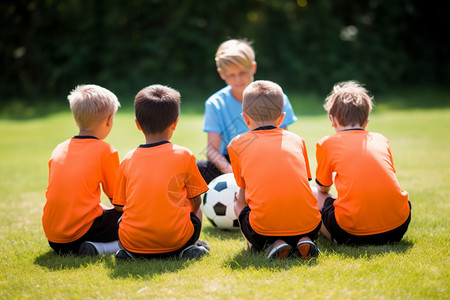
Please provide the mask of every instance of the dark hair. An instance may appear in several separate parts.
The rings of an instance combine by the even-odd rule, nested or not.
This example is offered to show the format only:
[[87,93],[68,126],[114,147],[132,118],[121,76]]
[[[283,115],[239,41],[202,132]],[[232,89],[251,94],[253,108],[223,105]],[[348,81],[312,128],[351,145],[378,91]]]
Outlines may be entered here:
[[161,133],[178,119],[180,111],[180,93],[174,89],[161,85],[152,85],[143,89],[136,95],[134,103],[135,109],[135,114],[137,121],[141,127],[143,132],[152,134]]

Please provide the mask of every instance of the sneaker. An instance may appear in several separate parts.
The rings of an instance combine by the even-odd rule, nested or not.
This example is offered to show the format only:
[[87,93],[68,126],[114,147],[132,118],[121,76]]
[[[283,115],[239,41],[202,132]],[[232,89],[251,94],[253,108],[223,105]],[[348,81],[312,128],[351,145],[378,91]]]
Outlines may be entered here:
[[86,256],[97,256],[99,253],[97,249],[93,243],[88,241],[84,241],[80,246],[79,251],[79,255]]
[[320,252],[320,251],[316,245],[310,240],[300,240],[297,245],[297,249],[302,259],[307,260],[308,260],[314,257],[317,257]]
[[181,252],[179,256],[181,258],[194,259],[199,258],[204,255],[209,253],[209,251],[203,246],[192,245],[186,248],[182,251]]
[[116,252],[115,257],[117,259],[123,260],[132,259],[134,258],[133,255],[126,250],[125,249],[121,249]]
[[194,245],[199,246],[203,246],[206,250],[210,251],[210,247],[208,243],[209,242],[207,242],[203,240],[197,240],[196,244],[195,242]]
[[292,251],[292,247],[284,241],[282,240],[277,240],[267,248],[265,256],[270,259],[273,258],[278,258],[281,260],[285,259],[291,252]]

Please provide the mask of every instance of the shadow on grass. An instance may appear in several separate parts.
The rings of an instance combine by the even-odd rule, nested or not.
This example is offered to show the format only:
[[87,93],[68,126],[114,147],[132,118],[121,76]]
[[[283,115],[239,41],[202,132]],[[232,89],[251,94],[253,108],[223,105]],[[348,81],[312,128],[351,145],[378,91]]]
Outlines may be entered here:
[[239,252],[224,262],[224,265],[234,270],[251,269],[264,269],[278,271],[288,270],[293,267],[300,266],[315,266],[320,264],[320,258],[332,254],[337,254],[343,258],[349,258],[358,259],[362,258],[367,259],[371,259],[391,253],[396,253],[398,254],[405,253],[415,245],[412,242],[406,239],[399,242],[385,245],[373,246],[375,245],[353,246],[336,245],[322,237],[316,242],[322,252],[319,256],[319,262],[317,259],[313,259],[305,261],[294,255],[284,260],[268,260],[263,253],[259,253],[243,249]]
[[228,240],[233,239],[233,240],[242,238],[242,234],[241,234],[240,230],[232,230],[222,229],[215,227],[209,226],[205,226],[202,228],[202,232],[205,236],[205,240],[208,240],[208,237],[212,237],[217,238],[221,240]]
[[93,264],[106,262],[114,260],[112,256],[108,255],[97,256],[93,257],[86,256],[70,255],[60,255],[56,254],[53,250],[47,252],[35,258],[34,264],[35,264],[53,271],[72,269],[80,268],[88,266]]
[[397,243],[392,243],[384,245],[363,245],[359,246],[337,245],[326,239],[321,236],[318,241],[318,245],[323,255],[327,255],[329,253],[335,253],[345,257],[357,259],[358,258],[365,258],[369,259],[374,258],[379,256],[383,256],[390,253],[399,253],[397,254],[405,253],[414,246],[413,242],[409,241],[408,239],[404,239]]
[[127,260],[118,260],[114,259],[106,262],[106,266],[110,271],[110,277],[114,279],[121,278],[139,278],[148,277],[152,278],[159,275],[167,273],[174,273],[190,267],[193,263],[194,264],[200,260],[189,260],[178,258],[152,259],[141,259]]
[[35,258],[34,264],[38,265],[52,271],[59,271],[71,269],[85,268],[91,265],[101,264],[105,266],[109,271],[111,278],[134,278],[152,277],[166,273],[171,273],[180,271],[199,261],[200,260],[188,260],[179,258],[157,259],[116,260],[113,255],[103,255],[92,257],[88,256],[68,255],[58,255],[53,251],[51,250]]
[[317,260],[313,258],[309,260],[303,260],[298,256],[294,254],[287,258],[283,260],[275,259],[267,259],[264,254],[264,252],[256,252],[245,249],[243,249],[224,262],[225,266],[230,268],[233,270],[254,269],[258,270],[263,269],[274,271],[281,271],[288,270],[294,267],[301,266],[313,266],[317,265]]

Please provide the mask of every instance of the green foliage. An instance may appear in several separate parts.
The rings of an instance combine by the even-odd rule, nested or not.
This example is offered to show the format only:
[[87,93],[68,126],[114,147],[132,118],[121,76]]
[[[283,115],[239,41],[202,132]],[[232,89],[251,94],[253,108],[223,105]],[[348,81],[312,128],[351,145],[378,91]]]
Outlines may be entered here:
[[0,53],[2,69],[0,73],[0,94],[3,102],[14,97],[23,97],[27,102],[38,96],[65,96],[78,83],[95,83],[107,87],[120,96],[134,95],[139,89],[151,83],[167,84],[179,89],[188,87],[210,94],[223,84],[215,71],[214,54],[219,44],[229,38],[247,38],[253,41],[257,53],[258,71],[256,78],[273,80],[287,88],[325,93],[337,81],[353,79],[363,82],[373,91],[382,91],[394,86],[409,84],[445,84],[450,80],[449,37],[440,33],[449,26],[445,12],[439,6],[416,0],[313,1],[299,0],[230,0],[226,1],[160,0],[145,1],[141,0],[124,1],[116,0],[81,1],[77,0],[17,0],[0,2]]

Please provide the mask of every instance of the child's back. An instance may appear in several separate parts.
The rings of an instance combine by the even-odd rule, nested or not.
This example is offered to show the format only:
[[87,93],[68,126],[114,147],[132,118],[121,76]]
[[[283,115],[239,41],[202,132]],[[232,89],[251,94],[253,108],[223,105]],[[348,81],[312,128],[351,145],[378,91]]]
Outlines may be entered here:
[[[321,231],[327,237],[339,243],[358,244],[383,244],[389,242],[399,241],[406,231],[410,221],[410,205],[408,199],[408,193],[402,190],[397,180],[388,140],[380,134],[369,132],[365,130],[369,120],[368,116],[372,108],[372,99],[364,88],[355,82],[346,82],[336,85],[326,100],[325,107],[336,133],[320,140],[317,144],[316,158],[318,164],[316,174],[316,181],[320,192],[318,198],[322,214],[323,226]],[[338,195],[336,199],[328,194],[330,187],[334,182]]]
[[320,222],[320,214],[317,207],[317,201],[312,192],[308,181],[311,177],[305,142],[302,138],[291,132],[276,127],[270,128],[253,130],[234,139],[229,148],[234,168],[234,173],[238,175],[238,185],[245,186],[247,203],[252,210],[250,216],[250,221],[254,230],[262,235],[298,235],[312,231]]
[[[43,210],[42,222],[44,231],[51,247],[58,253],[82,253],[80,246],[86,242],[113,242],[118,240],[117,229],[117,221],[122,214],[110,207],[104,207],[101,203],[101,188],[109,199],[113,197],[116,175],[119,165],[119,159],[118,152],[110,145],[102,140],[109,134],[112,127],[114,115],[120,105],[116,96],[108,90],[95,85],[82,85],[75,88],[68,97],[73,115],[79,130],[78,135],[58,145],[53,152],[49,162],[49,180],[46,195],[47,200]],[[105,252],[113,252],[117,247],[113,245]]]
[[56,146],[49,163],[49,182],[46,194],[47,201],[44,208],[43,219],[43,225],[47,237],[50,241],[58,243],[68,243],[76,240],[88,231],[94,219],[101,215],[103,210],[100,204],[100,182],[107,197],[112,198],[113,194],[116,174],[119,164],[119,159],[117,151],[107,143],[92,137],[76,136]]
[[408,194],[401,189],[395,175],[395,171],[387,139],[380,134],[361,130],[348,130],[339,132],[318,142],[317,147],[317,158],[319,162],[327,162],[318,166],[316,175],[320,183],[326,186],[333,185],[332,172],[326,167],[331,165],[336,174],[334,179],[334,183],[338,192],[338,198],[334,203],[337,222],[346,231],[355,235],[364,235],[382,233],[393,229],[401,225],[409,216]]
[[253,250],[259,251],[266,250],[266,257],[271,258],[277,257],[284,259],[295,248],[303,259],[308,259],[318,254],[318,249],[313,242],[318,237],[321,221],[320,213],[318,209],[317,201],[312,192],[308,181],[311,177],[308,158],[305,143],[302,138],[292,133],[279,128],[283,121],[285,115],[283,111],[283,93],[281,87],[271,81],[255,81],[244,90],[243,111],[243,118],[251,131],[234,138],[228,146],[232,168],[239,190],[234,208],[239,220],[241,230]]
[[191,151],[183,147],[173,144],[169,141],[177,125],[180,108],[180,94],[174,89],[159,85],[152,85],[141,90],[135,97],[135,106],[136,122],[138,129],[143,131],[146,143],[129,152],[123,160],[118,171],[113,204],[119,209],[123,209],[123,215],[119,228],[119,238],[123,249],[117,253],[116,258],[136,257],[149,258],[160,258],[177,256],[195,258],[207,253],[207,248],[196,244],[200,235],[202,223],[201,196],[208,188],[197,167],[195,158]]
[[197,176],[198,172],[196,168],[195,159],[191,152],[186,148],[168,142],[151,145],[142,145],[136,149],[129,152],[122,161],[119,172],[118,183],[114,203],[125,205],[123,218],[120,228],[120,241],[127,250],[138,253],[163,253],[175,251],[185,245],[192,236],[194,229],[190,221],[191,204],[188,198],[193,198],[203,193],[206,188],[202,178]]

